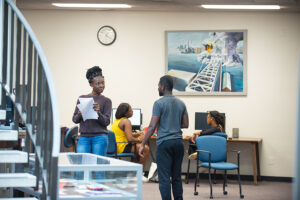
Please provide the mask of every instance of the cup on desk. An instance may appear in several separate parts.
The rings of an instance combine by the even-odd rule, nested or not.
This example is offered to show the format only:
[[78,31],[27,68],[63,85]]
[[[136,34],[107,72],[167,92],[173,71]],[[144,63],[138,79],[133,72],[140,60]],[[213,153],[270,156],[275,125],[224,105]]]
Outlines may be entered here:
[[239,138],[239,128],[233,128],[232,131],[232,138]]

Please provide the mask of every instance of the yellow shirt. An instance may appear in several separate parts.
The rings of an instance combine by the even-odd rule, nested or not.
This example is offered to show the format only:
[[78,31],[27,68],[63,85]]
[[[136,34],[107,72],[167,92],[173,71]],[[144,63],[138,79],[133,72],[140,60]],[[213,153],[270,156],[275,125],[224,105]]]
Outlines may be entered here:
[[[126,117],[122,117],[124,118],[116,119],[115,119],[111,127],[111,131],[113,131],[115,135],[117,144],[117,153],[123,153],[124,150],[126,145],[128,144],[128,140],[127,140],[125,132],[121,129],[119,128],[119,124],[122,119],[126,119]],[[123,143],[117,143],[119,142],[125,142]]]

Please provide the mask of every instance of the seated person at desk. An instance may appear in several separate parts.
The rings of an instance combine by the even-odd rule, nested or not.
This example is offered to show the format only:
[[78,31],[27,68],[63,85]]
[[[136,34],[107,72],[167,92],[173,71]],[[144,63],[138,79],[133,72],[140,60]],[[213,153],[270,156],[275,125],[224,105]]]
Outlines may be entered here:
[[[138,152],[141,145],[140,143],[143,141],[144,137],[143,132],[132,132],[132,127],[131,122],[128,118],[132,117],[133,113],[131,106],[127,103],[121,103],[118,107],[116,112],[115,117],[116,118],[112,125],[111,129],[115,134],[117,145],[117,153],[136,153]],[[147,159],[148,159],[149,153],[149,147],[145,145],[145,156],[139,158],[139,163],[143,165],[143,168],[145,168]],[[136,150],[134,145],[132,143],[127,143],[129,142],[136,142]]]
[[[209,111],[207,117],[207,124],[211,126],[211,128],[206,130],[202,130],[193,134],[192,138],[190,138],[189,142],[195,144],[195,141],[198,136],[212,135],[213,134],[219,132],[223,132],[224,134],[224,128],[223,130],[224,124],[224,116],[222,115],[217,111]],[[197,155],[197,153],[192,153],[189,157],[189,159],[195,159]],[[196,146],[192,146],[192,152],[195,152],[197,148]]]

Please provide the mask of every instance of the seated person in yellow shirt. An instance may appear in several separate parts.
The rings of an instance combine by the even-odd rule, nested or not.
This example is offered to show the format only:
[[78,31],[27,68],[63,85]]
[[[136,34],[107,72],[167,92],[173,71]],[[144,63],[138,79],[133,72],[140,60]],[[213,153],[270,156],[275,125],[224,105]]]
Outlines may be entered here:
[[[127,103],[121,103],[118,107],[115,115],[115,119],[112,125],[111,129],[115,134],[117,145],[117,153],[138,153],[141,146],[141,142],[143,141],[144,137],[143,132],[132,132],[132,127],[131,122],[128,118],[132,117],[133,113],[131,106]],[[143,169],[145,169],[146,164],[149,154],[149,147],[145,145],[145,156],[143,157],[139,157],[139,163],[143,165]],[[127,142],[136,142],[136,148],[138,149],[135,149],[135,145],[132,144]]]

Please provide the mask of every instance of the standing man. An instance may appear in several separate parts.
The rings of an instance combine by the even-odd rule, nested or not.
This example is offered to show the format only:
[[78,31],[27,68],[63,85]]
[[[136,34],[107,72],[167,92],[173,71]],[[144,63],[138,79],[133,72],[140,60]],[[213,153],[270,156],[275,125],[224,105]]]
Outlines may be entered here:
[[158,86],[159,96],[164,96],[154,103],[151,121],[146,134],[138,154],[143,157],[144,153],[144,147],[157,127],[157,141],[156,158],[158,171],[159,185],[161,196],[163,200],[171,200],[171,192],[170,177],[171,181],[174,200],[183,200],[183,193],[181,177],[181,167],[184,154],[184,146],[182,140],[182,133],[181,128],[188,128],[189,122],[188,115],[185,104],[179,99],[172,95],[173,85],[173,80],[171,76],[167,75],[161,77]]

